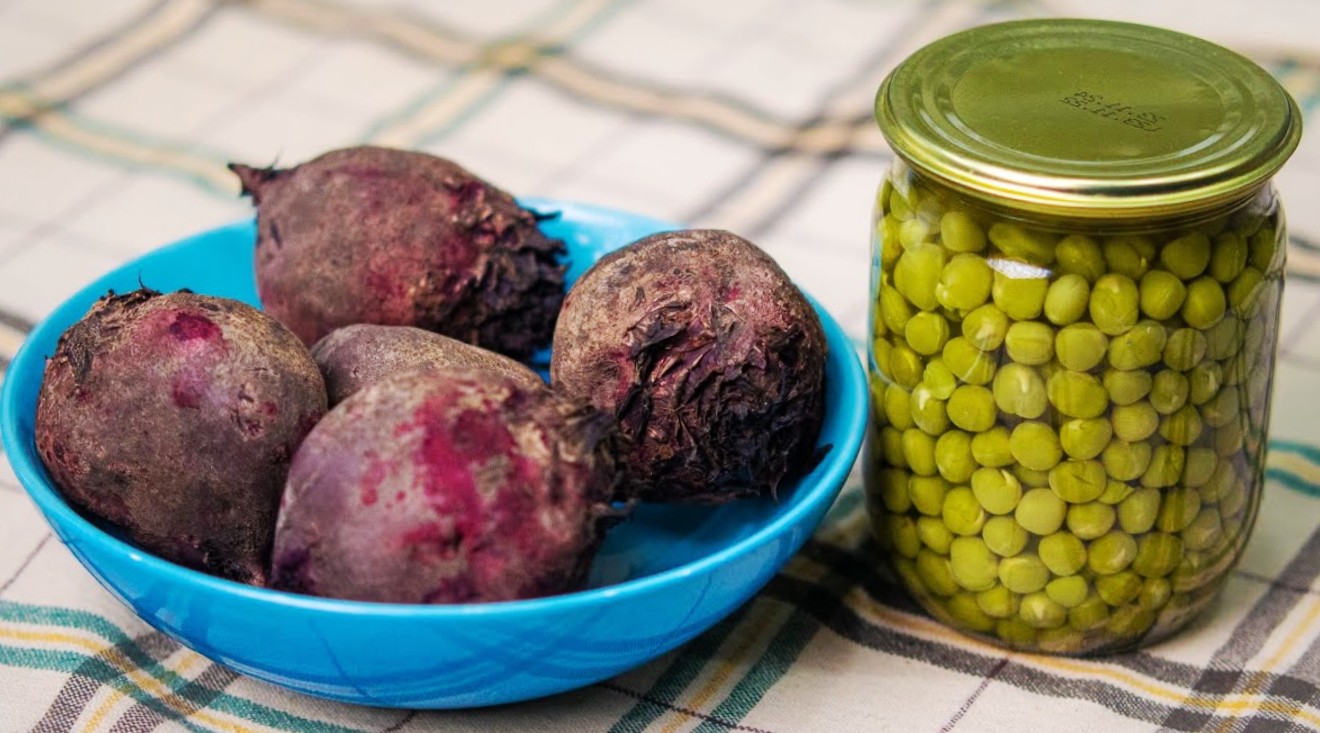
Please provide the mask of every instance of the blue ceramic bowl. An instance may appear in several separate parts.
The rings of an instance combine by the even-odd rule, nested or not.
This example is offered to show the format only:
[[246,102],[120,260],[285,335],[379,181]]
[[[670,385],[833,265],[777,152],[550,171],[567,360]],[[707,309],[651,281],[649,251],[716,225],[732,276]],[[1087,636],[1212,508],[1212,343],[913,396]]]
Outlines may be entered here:
[[[640,505],[631,520],[612,529],[596,563],[588,590],[550,598],[487,604],[428,606],[338,601],[255,588],[205,575],[151,556],[101,530],[69,508],[50,481],[35,451],[32,423],[45,360],[61,335],[106,290],[130,291],[141,283],[161,291],[181,288],[258,303],[252,272],[254,224],[246,222],[210,231],[157,250],[98,279],[62,305],[32,332],[10,367],[0,400],[4,447],[21,482],[63,542],[100,583],[147,622],[205,656],[245,674],[312,695],[370,705],[419,708],[459,708],[525,700],[577,688],[633,668],[672,649],[712,626],[759,590],[810,535],[840,490],[862,442],[866,399],[865,377],[852,347],[837,323],[817,305],[828,341],[826,418],[819,441],[833,448],[810,474],[779,492],[778,499],[747,500],[716,508]],[[544,231],[568,243],[571,280],[604,252],[673,225],[617,211],[555,200],[527,199],[525,205],[561,216],[543,223]]]

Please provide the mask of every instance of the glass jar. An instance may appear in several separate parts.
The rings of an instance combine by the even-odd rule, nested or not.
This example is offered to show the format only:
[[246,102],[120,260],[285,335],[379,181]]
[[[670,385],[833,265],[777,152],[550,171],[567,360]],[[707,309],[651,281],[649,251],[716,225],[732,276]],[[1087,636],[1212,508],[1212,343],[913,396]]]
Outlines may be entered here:
[[1298,144],[1301,112],[1279,85],[1259,66],[1211,43],[1160,29],[1105,21],[1035,20],[980,27],[937,41],[900,64],[878,90],[877,119],[896,156],[879,188],[873,223],[870,337],[871,419],[863,460],[870,516],[885,561],[913,597],[934,617],[967,633],[1015,649],[1071,654],[1109,653],[1151,643],[1178,630],[1209,604],[1244,551],[1260,501],[1286,243],[1284,218],[1270,179]]

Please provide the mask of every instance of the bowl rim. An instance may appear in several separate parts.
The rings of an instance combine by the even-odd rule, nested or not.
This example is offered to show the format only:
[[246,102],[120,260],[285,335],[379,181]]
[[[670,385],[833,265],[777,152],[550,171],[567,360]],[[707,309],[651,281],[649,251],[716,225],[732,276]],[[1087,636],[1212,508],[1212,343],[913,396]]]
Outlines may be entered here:
[[[820,319],[827,343],[827,362],[836,361],[841,383],[837,385],[840,437],[812,472],[821,472],[811,484],[797,487],[807,492],[783,512],[747,536],[698,559],[647,576],[609,585],[540,598],[460,604],[410,604],[325,598],[248,585],[214,576],[168,561],[105,532],[74,510],[60,495],[35,456],[35,448],[20,443],[19,374],[30,372],[43,375],[45,358],[33,344],[59,335],[86,311],[74,309],[74,304],[108,289],[105,283],[121,271],[140,265],[143,260],[194,246],[197,239],[252,227],[252,217],[192,234],[123,262],[68,296],[31,330],[6,370],[0,390],[0,429],[4,450],[18,480],[63,544],[95,544],[99,553],[112,553],[182,585],[201,586],[206,591],[309,612],[385,617],[418,617],[440,619],[503,614],[514,616],[538,615],[550,612],[569,613],[609,602],[656,592],[670,585],[707,574],[791,532],[819,503],[831,504],[841,490],[856,459],[864,437],[867,405],[867,381],[852,342],[831,314],[799,286]],[[672,225],[657,219],[609,207],[543,197],[519,199],[542,207],[552,205],[593,217]],[[50,516],[77,534],[67,539]]]

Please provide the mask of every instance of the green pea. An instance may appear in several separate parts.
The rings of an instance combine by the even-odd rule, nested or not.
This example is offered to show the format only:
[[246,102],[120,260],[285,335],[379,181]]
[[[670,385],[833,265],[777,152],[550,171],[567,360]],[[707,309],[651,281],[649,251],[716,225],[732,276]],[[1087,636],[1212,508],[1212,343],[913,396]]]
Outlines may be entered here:
[[901,343],[893,346],[889,358],[892,379],[901,386],[910,390],[920,383],[924,368],[924,364],[918,354],[905,344]]
[[1149,399],[1150,403],[1159,414],[1166,415],[1175,412],[1185,404],[1190,390],[1190,382],[1186,376],[1176,371],[1165,369],[1156,374],[1153,378],[1151,394]]
[[1218,362],[1211,360],[1204,360],[1189,372],[1189,401],[1195,405],[1202,405],[1217,395],[1223,383],[1223,370]]
[[900,191],[898,188],[891,188],[887,199],[888,211],[897,219],[901,221],[905,221],[914,217],[914,208],[908,198],[916,193],[909,188]]
[[[941,514],[945,497],[952,485],[947,480],[940,476],[912,476],[907,481],[906,488],[910,498],[911,505],[924,515],[937,516]],[[903,509],[894,511],[907,511]]]
[[1092,322],[1106,335],[1115,336],[1126,332],[1138,322],[1139,298],[1137,287],[1131,278],[1112,272],[1101,277],[1092,288],[1089,307]]
[[1098,457],[1111,440],[1113,431],[1110,420],[1103,417],[1084,419],[1069,419],[1062,423],[1059,430],[1059,439],[1063,452],[1071,458],[1079,460],[1090,460]]
[[1181,561],[1183,554],[1183,541],[1177,536],[1162,532],[1152,532],[1142,537],[1138,542],[1137,552],[1132,562],[1132,570],[1144,578],[1162,577],[1174,571]]
[[1032,648],[1037,642],[1037,631],[1017,617],[998,620],[994,633],[1011,648]]
[[1203,430],[1202,416],[1195,406],[1186,405],[1177,411],[1164,418],[1160,426],[1160,435],[1169,442],[1180,446],[1190,446],[1199,438]]
[[1113,440],[1102,453],[1101,460],[1110,477],[1119,481],[1129,481],[1134,480],[1142,476],[1148,468],[1152,457],[1152,449],[1149,443],[1145,442],[1129,443],[1119,440]]
[[1054,330],[1046,324],[1032,321],[1016,322],[1008,328],[1005,341],[1006,350],[1010,358],[1021,364],[1032,365],[1047,364],[1054,356]]
[[947,404],[948,417],[957,427],[974,432],[987,430],[994,425],[996,413],[993,395],[990,390],[981,386],[966,384],[956,389]]
[[1145,371],[1126,371],[1111,369],[1105,372],[1102,380],[1111,401],[1116,405],[1129,405],[1145,397],[1151,390],[1153,383],[1152,375]]
[[1048,487],[1049,475],[1049,471],[1030,468],[1019,463],[1015,465],[1011,469],[1014,475],[1024,487],[1031,488],[1041,488]]
[[948,400],[957,385],[957,379],[943,362],[941,357],[936,357],[928,361],[923,372],[922,383],[926,385],[934,397],[941,400]]
[[910,412],[909,393],[897,384],[890,384],[885,388],[883,402],[884,412],[889,424],[900,430],[904,430],[913,426]]
[[942,242],[947,249],[957,252],[979,252],[985,248],[987,241],[985,233],[972,217],[965,212],[955,209],[950,209],[944,213],[940,220],[940,229]]
[[1007,588],[1015,593],[1032,593],[1043,589],[1050,578],[1050,572],[1044,563],[1035,555],[1025,554],[1012,557],[1004,558],[998,562],[998,580]]
[[1260,271],[1252,267],[1247,267],[1227,288],[1227,303],[1233,307],[1234,313],[1241,317],[1254,317],[1259,302],[1264,299],[1261,296],[1264,277]]
[[910,506],[909,491],[909,472],[898,468],[887,468],[880,471],[877,477],[877,492],[886,509],[891,512],[898,513],[906,512]]
[[871,357],[876,371],[887,380],[892,380],[891,356],[893,347],[887,340],[877,338],[872,341]]
[[1071,575],[1064,577],[1059,577],[1052,580],[1046,585],[1045,590],[1050,599],[1067,609],[1072,609],[1082,604],[1086,599],[1090,591],[1089,586],[1085,578],[1079,575]]
[[964,536],[953,539],[950,549],[950,559],[952,572],[959,585],[971,591],[987,590],[995,585],[998,575],[1000,560],[987,546],[981,538]]
[[971,451],[971,434],[958,430],[947,430],[937,440],[935,449],[938,474],[956,484],[966,483],[972,476],[977,466]]
[[984,385],[990,382],[994,375],[995,363],[991,356],[977,348],[971,341],[964,337],[957,337],[949,340],[942,351],[943,362],[953,374],[966,384],[975,385]]
[[917,570],[915,561],[897,556],[891,556],[891,562],[895,571],[904,586],[913,594],[919,597],[923,597],[931,594],[925,583],[921,578]]
[[1101,627],[1107,622],[1109,615],[1109,605],[1097,595],[1090,595],[1085,601],[1068,611],[1068,621],[1070,626],[1077,631],[1089,631]]
[[1132,494],[1135,488],[1122,481],[1115,480],[1111,477],[1104,492],[1097,501],[1109,505],[1117,505]]
[[1055,576],[1068,576],[1078,572],[1085,566],[1087,553],[1085,545],[1079,538],[1067,532],[1058,532],[1041,538],[1037,550],[1041,560]]
[[1151,611],[1159,611],[1168,603],[1172,595],[1172,586],[1166,578],[1146,578],[1136,600],[1141,608]]
[[940,518],[928,516],[920,516],[915,521],[916,534],[920,540],[921,544],[933,551],[944,555],[948,554],[954,534],[945,526]]
[[1186,286],[1176,275],[1160,270],[1153,270],[1146,273],[1140,281],[1140,310],[1149,317],[1161,321],[1167,320],[1177,314],[1184,304],[1186,295]]
[[1175,487],[1165,492],[1155,524],[1160,531],[1168,533],[1178,533],[1190,526],[1200,512],[1202,501],[1200,494],[1196,491],[1182,487]]
[[928,387],[923,383],[918,385],[910,392],[910,414],[915,425],[923,431],[932,436],[941,434],[948,429],[949,422],[947,414],[945,401],[937,399]]
[[1020,526],[1033,534],[1044,536],[1052,534],[1060,529],[1065,519],[1067,506],[1052,490],[1045,488],[1037,488],[1025,492],[1019,501],[1014,513],[1014,517]]
[[1065,326],[1079,320],[1086,312],[1089,306],[1090,286],[1086,278],[1078,274],[1065,274],[1048,286],[1043,308],[1046,318],[1056,325]]
[[1166,269],[1183,280],[1189,280],[1200,275],[1209,264],[1211,257],[1211,243],[1209,238],[1204,232],[1194,232],[1168,242],[1160,251],[1160,262]]
[[1081,540],[1089,540],[1097,538],[1109,532],[1116,520],[1116,514],[1114,508],[1110,505],[1097,500],[1092,502],[1072,505],[1068,509],[1066,520],[1066,524],[1069,530]]
[[1211,260],[1209,268],[1211,276],[1220,283],[1227,284],[1238,276],[1246,265],[1247,253],[1246,241],[1240,236],[1233,232],[1225,232],[1215,237]]
[[1106,263],[1110,272],[1120,274],[1134,280],[1139,280],[1147,270],[1155,254],[1155,246],[1148,238],[1138,235],[1120,235],[1108,238],[1104,243],[1103,250]]
[[1213,359],[1223,361],[1238,353],[1242,346],[1242,324],[1237,318],[1224,318],[1207,332],[1208,356]]
[[953,574],[949,558],[924,548],[918,552],[915,562],[917,574],[925,586],[934,596],[950,596],[959,591],[960,588]]
[[1232,486],[1238,483],[1238,476],[1230,460],[1221,459],[1217,463],[1209,481],[1200,489],[1204,501],[1210,503],[1218,502],[1228,493]]
[[915,315],[907,321],[903,332],[908,345],[920,355],[929,356],[940,353],[949,337],[948,321],[939,314],[930,312],[922,312]]
[[990,227],[988,233],[989,240],[1005,255],[1022,259],[1037,265],[1048,265],[1054,261],[1056,240],[1053,236],[1012,223],[998,222]]
[[[909,243],[904,236],[904,251],[894,268],[894,282],[896,287],[909,302],[923,311],[934,311],[939,304],[935,296],[935,291],[945,265],[945,250],[940,246],[922,241]],[[904,224],[905,234],[908,224]]]
[[1248,265],[1264,272],[1273,268],[1275,255],[1279,247],[1277,231],[1273,226],[1264,226],[1251,237],[1248,256]]
[[976,594],[977,604],[981,611],[992,618],[1001,619],[1016,615],[1018,608],[1018,597],[1008,589],[1000,584]]
[[1141,486],[1148,488],[1161,488],[1173,486],[1180,480],[1185,464],[1185,452],[1181,446],[1166,444],[1157,446],[1153,449],[1150,464],[1141,478]]
[[1208,346],[1207,339],[1201,331],[1190,328],[1182,328],[1174,331],[1168,338],[1163,354],[1164,362],[1172,369],[1185,372],[1194,368],[1204,359]]
[[1010,513],[1015,509],[1022,494],[1021,484],[1011,473],[1003,469],[981,468],[974,472],[971,478],[971,488],[981,506],[988,512],[995,515],[1002,515]]
[[961,536],[971,536],[979,533],[986,520],[987,516],[970,488],[966,487],[957,487],[947,492],[942,509],[942,517],[945,523],[954,534]]
[[903,432],[887,425],[881,430],[880,441],[884,458],[886,464],[900,468],[907,468],[907,463],[903,450],[902,439]]
[[1047,471],[1059,462],[1062,456],[1062,450],[1058,437],[1050,426],[1042,422],[1028,421],[1015,426],[1010,435],[1010,450],[1015,460],[1026,468],[1041,471]]
[[1224,290],[1212,277],[1201,277],[1191,282],[1187,287],[1187,292],[1182,311],[1183,320],[1192,328],[1205,329],[1211,327],[1223,317],[1227,306]]
[[1186,548],[1193,551],[1205,551],[1217,545],[1223,537],[1223,530],[1221,516],[1218,510],[1213,507],[1203,507],[1196,517],[1182,532],[1181,537]]
[[1136,491],[1120,503],[1117,508],[1118,524],[1124,531],[1134,535],[1147,532],[1153,528],[1159,513],[1161,495],[1158,489],[1150,488],[1144,488]]
[[959,593],[949,598],[946,603],[946,610],[955,623],[961,628],[971,631],[985,633],[992,631],[996,625],[996,621],[981,611],[977,602],[975,594],[969,593]]
[[1184,471],[1181,484],[1194,488],[1202,486],[1209,482],[1218,464],[1218,459],[1213,449],[1205,447],[1189,447],[1186,452]]
[[1238,386],[1246,380],[1251,369],[1256,364],[1255,357],[1251,356],[1251,352],[1244,349],[1232,358],[1223,362],[1224,370],[1224,384],[1230,386]]
[[957,254],[945,265],[936,288],[936,300],[945,307],[955,310],[964,311],[979,307],[989,299],[992,282],[992,270],[981,256],[973,254]]
[[1056,371],[1049,379],[1047,389],[1049,401],[1060,414],[1076,418],[1094,418],[1104,414],[1109,404],[1108,394],[1099,378],[1088,373],[1065,370]]
[[1122,606],[1136,599],[1144,584],[1141,577],[1130,571],[1122,571],[1096,577],[1095,584],[1097,594],[1107,603],[1115,607]]
[[961,329],[962,335],[978,349],[984,351],[992,351],[1000,346],[1006,337],[1009,321],[1007,315],[993,304],[987,303],[969,312],[962,321]]
[[1137,544],[1131,535],[1115,531],[1094,540],[1089,545],[1087,564],[1091,571],[1100,576],[1115,574],[1126,569],[1136,556]]
[[997,426],[985,431],[973,435],[971,443],[972,456],[982,466],[993,468],[1007,466],[1014,462],[1010,446],[1009,430],[1003,426]]
[[912,307],[897,289],[883,285],[879,288],[879,307],[882,321],[887,329],[893,333],[902,334],[913,313]]
[[1054,347],[1059,363],[1067,369],[1082,372],[1087,371],[1098,365],[1105,358],[1110,340],[1091,323],[1076,323],[1060,329],[1055,337]]
[[1107,485],[1106,471],[1100,461],[1090,460],[1086,461],[1068,460],[1059,463],[1049,471],[1049,486],[1063,500],[1070,503],[1083,503],[1095,500],[1102,494]]
[[1028,543],[1029,537],[1027,530],[1017,523],[1013,517],[1003,516],[993,516],[987,519],[982,529],[981,536],[991,550],[1001,557],[1011,557],[1021,553]]
[[915,524],[909,516],[891,514],[886,517],[886,521],[893,548],[901,557],[915,558],[922,545],[916,531]]
[[1133,443],[1147,439],[1160,427],[1160,416],[1148,401],[1140,401],[1133,404],[1115,407],[1111,413],[1111,418],[1114,435],[1124,442]]
[[1089,283],[1094,283],[1108,270],[1099,244],[1088,236],[1077,234],[1071,234],[1059,241],[1055,248],[1057,260],[1056,271],[1065,274],[1075,274],[1081,276]]
[[1221,428],[1237,420],[1241,412],[1240,403],[1241,399],[1239,390],[1235,387],[1229,386],[1222,388],[1215,397],[1200,406],[1200,411],[1205,423],[1215,428]]
[[1017,363],[1009,363],[1002,366],[995,375],[992,392],[996,406],[1006,414],[1032,419],[1040,417],[1047,407],[1047,393],[1045,383],[1033,367]]
[[1112,367],[1122,370],[1133,370],[1150,366],[1159,362],[1167,342],[1166,331],[1162,325],[1152,320],[1142,320],[1126,333],[1116,336],[1110,340],[1108,352],[1109,362]]
[[[1049,279],[1030,266],[1026,266],[1020,270],[1015,267],[1008,273],[1001,269],[995,270],[992,288],[992,298],[996,306],[1012,319],[1022,321],[1034,319],[1042,313]],[[1005,267],[1009,264],[1023,265],[1020,263],[1006,263],[1001,261],[999,265]]]
[[[1240,525],[1241,519],[1236,517],[1243,509],[1247,502],[1247,493],[1244,483],[1234,483],[1229,490],[1220,500],[1218,506],[1226,532],[1229,536],[1236,536],[1234,524]],[[1170,522],[1170,526],[1176,526],[1175,522]],[[1164,510],[1162,506],[1162,514]]]
[[1059,627],[1067,622],[1067,609],[1054,601],[1044,592],[1036,592],[1027,595],[1022,598],[1019,605],[1019,617],[1026,623],[1034,628],[1041,629],[1050,629]]
[[926,476],[932,476],[937,473],[934,452],[935,439],[929,434],[917,428],[912,428],[902,432],[902,450],[909,468],[916,474]]
[[905,249],[910,249],[929,242],[932,235],[932,228],[928,222],[915,218],[904,220],[900,226],[899,233],[899,240]]

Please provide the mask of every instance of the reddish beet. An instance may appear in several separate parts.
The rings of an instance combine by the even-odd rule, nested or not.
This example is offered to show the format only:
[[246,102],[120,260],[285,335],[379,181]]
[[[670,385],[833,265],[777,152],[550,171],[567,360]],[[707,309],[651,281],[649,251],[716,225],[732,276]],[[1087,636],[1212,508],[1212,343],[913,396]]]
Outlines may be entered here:
[[538,229],[536,215],[518,206],[512,197],[448,160],[423,153],[376,147],[358,147],[330,152],[295,168],[282,170],[230,164],[257,206],[258,236],[255,260],[258,288],[266,310],[286,324],[309,346],[337,327],[359,323],[418,326],[521,359],[549,342],[563,294],[562,242],[546,238]]
[[597,407],[616,416],[623,439],[628,494],[642,500],[717,503],[745,496],[773,492],[783,479],[810,461],[823,415],[823,387],[826,346],[819,319],[806,299],[771,258],[743,238],[718,230],[690,230],[650,236],[602,258],[570,290],[558,320],[551,364],[552,385],[567,395],[590,399]]
[[238,301],[183,292],[164,295],[146,289],[100,299],[81,321],[66,331],[46,367],[35,422],[37,449],[54,482],[73,506],[122,529],[133,542],[166,559],[219,576],[253,584],[264,584],[278,502],[290,460],[299,442],[326,410],[325,386],[309,353],[294,335],[277,321]]
[[615,481],[614,460],[607,446],[609,419],[584,403],[567,400],[542,387],[527,388],[493,371],[470,368],[451,368],[428,372],[409,371],[389,377],[352,395],[329,412],[306,439],[294,459],[276,528],[271,587],[327,597],[402,603],[453,603],[509,600],[556,594],[581,588],[601,537]]
[[507,357],[431,332],[411,327],[358,324],[337,329],[318,341],[310,351],[325,379],[330,403],[334,405],[363,388],[394,374],[413,369],[434,370],[456,366],[468,366],[494,370],[529,388],[545,386],[540,376],[524,365]]

